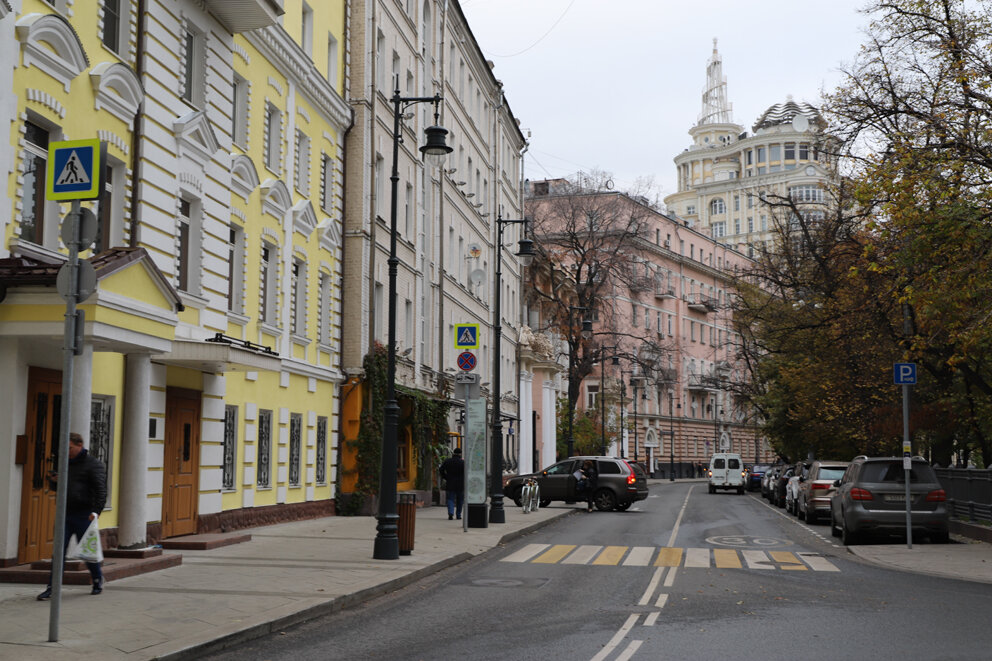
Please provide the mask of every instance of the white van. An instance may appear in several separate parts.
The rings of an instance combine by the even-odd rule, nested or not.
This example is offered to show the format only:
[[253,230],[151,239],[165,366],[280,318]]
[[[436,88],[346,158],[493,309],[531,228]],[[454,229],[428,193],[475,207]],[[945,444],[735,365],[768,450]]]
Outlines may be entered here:
[[717,489],[735,489],[738,494],[743,494],[745,487],[745,469],[740,455],[736,453],[716,453],[711,458],[708,471],[709,485],[709,493],[715,493]]

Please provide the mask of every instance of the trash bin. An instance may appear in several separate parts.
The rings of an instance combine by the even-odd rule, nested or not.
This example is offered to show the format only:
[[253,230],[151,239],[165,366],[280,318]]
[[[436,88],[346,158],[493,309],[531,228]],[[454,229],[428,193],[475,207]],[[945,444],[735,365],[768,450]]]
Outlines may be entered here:
[[400,555],[410,555],[414,547],[417,494],[411,492],[399,493],[398,510],[398,543]]

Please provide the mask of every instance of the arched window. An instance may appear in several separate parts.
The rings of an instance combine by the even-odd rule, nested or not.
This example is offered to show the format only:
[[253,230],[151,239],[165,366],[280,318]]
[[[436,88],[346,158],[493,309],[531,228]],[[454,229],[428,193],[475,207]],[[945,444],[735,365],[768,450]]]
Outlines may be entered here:
[[724,200],[721,198],[716,198],[710,201],[710,215],[717,215],[726,213],[726,208]]

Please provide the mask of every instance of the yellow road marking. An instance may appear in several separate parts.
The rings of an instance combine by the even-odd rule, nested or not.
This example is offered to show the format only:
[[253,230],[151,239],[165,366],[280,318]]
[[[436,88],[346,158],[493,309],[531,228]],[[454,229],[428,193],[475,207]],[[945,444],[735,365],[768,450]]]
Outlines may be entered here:
[[717,568],[725,569],[734,568],[738,569],[742,568],[741,562],[736,550],[728,549],[713,549],[714,563]]
[[779,563],[781,569],[786,570],[805,571],[808,569],[794,553],[786,551],[770,551],[769,554],[775,562]]
[[617,565],[620,561],[626,552],[628,547],[624,546],[607,546],[592,563],[594,565]]
[[558,562],[574,549],[577,547],[574,545],[555,545],[532,561],[535,563],[553,564]]
[[653,566],[674,567],[678,567],[681,563],[683,549],[675,547],[665,547],[661,548]]

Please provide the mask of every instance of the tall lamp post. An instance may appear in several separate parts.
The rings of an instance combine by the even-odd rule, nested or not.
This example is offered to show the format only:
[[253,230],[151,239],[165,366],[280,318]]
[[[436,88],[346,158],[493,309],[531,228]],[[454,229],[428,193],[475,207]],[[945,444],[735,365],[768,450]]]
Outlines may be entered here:
[[[626,383],[623,379],[623,372],[621,371],[619,380],[620,398],[620,423],[619,428],[618,441],[620,452],[620,458],[625,459],[625,449],[626,441],[624,421],[625,404],[624,399],[626,387]],[[618,362],[618,359],[614,359]]]
[[632,389],[633,401],[633,416],[634,438],[634,446],[633,459],[636,464],[638,461],[638,433],[637,410],[637,405],[639,397],[644,395],[643,390],[639,395],[637,386],[634,381],[634,375],[631,373],[630,384]]
[[[496,219],[497,237],[495,248],[495,270],[493,332],[494,349],[493,354],[493,398],[491,420],[492,439],[491,498],[489,516],[489,523],[505,523],[505,511],[503,505],[503,444],[501,403],[501,284],[502,246],[504,225],[513,224],[524,224],[524,234],[526,235],[526,219],[513,220],[501,218],[502,209]],[[516,254],[523,266],[529,266],[534,256],[533,242],[525,236],[519,241],[519,248]]]
[[612,360],[614,365],[619,365],[619,360],[615,354],[618,345],[610,347],[603,346],[601,349],[600,364],[601,362],[601,382],[600,386],[601,414],[601,451],[600,456],[606,456],[607,452],[606,435],[606,384],[605,377],[606,349],[609,348],[614,352]]
[[[574,413],[573,390],[574,352],[571,343],[574,322],[572,312],[576,310],[588,312],[588,308],[579,306],[569,306],[569,338],[570,344],[569,348],[568,379],[568,421],[566,442],[567,444],[567,453],[568,457],[574,456],[574,447],[573,424]],[[582,321],[581,337],[586,339],[592,336],[592,320],[585,317]]]
[[399,177],[398,166],[398,148],[402,141],[401,122],[405,109],[417,103],[434,103],[435,125],[425,129],[426,144],[419,148],[424,156],[439,164],[452,149],[445,141],[447,130],[438,125],[439,104],[443,100],[440,95],[429,97],[401,97],[398,76],[392,101],[394,108],[394,120],[391,180],[390,223],[390,254],[388,260],[388,308],[387,389],[384,407],[384,417],[380,475],[377,534],[374,542],[373,559],[399,559],[398,516],[396,507],[397,487],[397,461],[399,408],[395,390],[396,368],[396,288],[398,264],[397,249],[397,193]]

